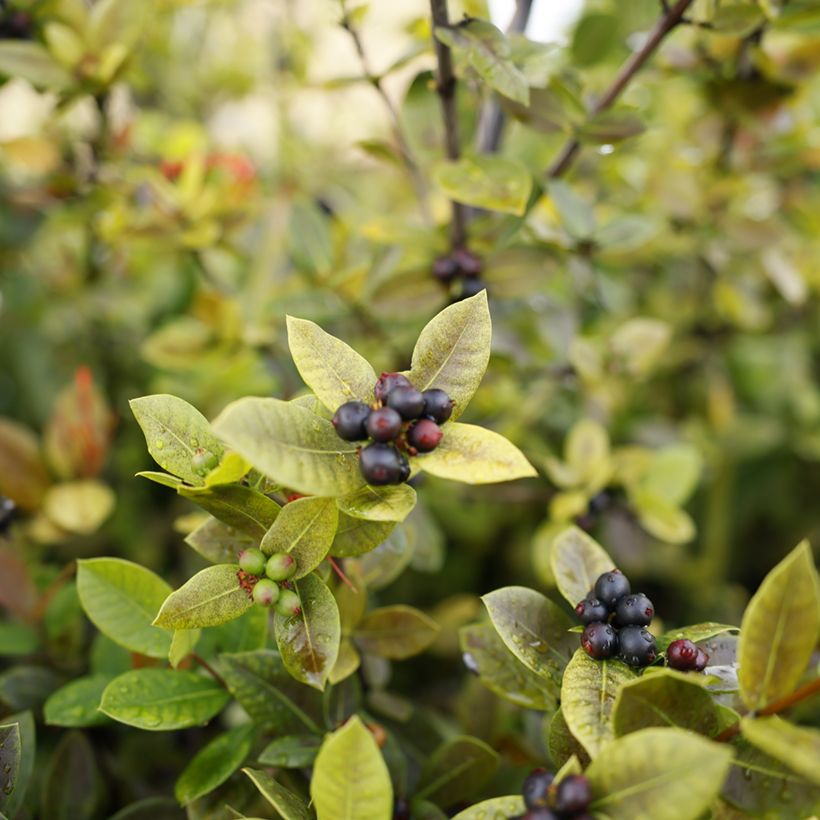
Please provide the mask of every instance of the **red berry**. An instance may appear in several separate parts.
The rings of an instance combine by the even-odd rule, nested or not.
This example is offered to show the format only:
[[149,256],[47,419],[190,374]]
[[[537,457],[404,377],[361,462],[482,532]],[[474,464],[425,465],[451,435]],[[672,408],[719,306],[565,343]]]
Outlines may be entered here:
[[693,666],[694,671],[700,672],[704,671],[708,664],[709,660],[709,656],[704,650],[699,648],[697,654],[697,658],[694,667]]
[[685,639],[679,639],[671,643],[668,647],[666,653],[667,664],[672,668],[677,670],[684,671],[694,670],[697,660],[699,649],[692,641]]

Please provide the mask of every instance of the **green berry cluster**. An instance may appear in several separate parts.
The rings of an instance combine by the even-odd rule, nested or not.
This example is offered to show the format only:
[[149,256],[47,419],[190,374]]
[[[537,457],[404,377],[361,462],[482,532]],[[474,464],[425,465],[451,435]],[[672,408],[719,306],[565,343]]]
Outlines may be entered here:
[[249,591],[255,603],[266,608],[274,607],[277,613],[286,617],[298,615],[301,611],[301,604],[298,593],[284,585],[295,573],[297,568],[296,561],[291,555],[284,553],[277,553],[267,556],[258,548],[248,548],[239,554],[239,575],[242,586]]
[[592,817],[588,812],[592,797],[589,781],[582,775],[568,775],[556,784],[552,773],[543,768],[537,768],[532,771],[525,780],[521,790],[526,809],[525,813],[511,820],[563,820],[568,817],[577,820],[587,820]]
[[405,453],[413,456],[435,450],[444,435],[440,426],[450,418],[454,403],[444,391],[436,388],[421,391],[415,388],[403,373],[382,373],[374,388],[375,404],[371,406],[361,401],[350,401],[340,406],[331,420],[339,437],[347,441],[373,441],[359,450],[360,471],[368,484],[375,486],[397,484],[407,481],[410,475],[410,466]]
[[580,643],[590,657],[601,661],[616,656],[632,667],[644,667],[653,663],[657,655],[655,638],[647,629],[654,615],[654,606],[648,597],[642,593],[632,594],[630,582],[620,570],[615,569],[600,575],[588,597],[577,604],[575,611],[585,626]]

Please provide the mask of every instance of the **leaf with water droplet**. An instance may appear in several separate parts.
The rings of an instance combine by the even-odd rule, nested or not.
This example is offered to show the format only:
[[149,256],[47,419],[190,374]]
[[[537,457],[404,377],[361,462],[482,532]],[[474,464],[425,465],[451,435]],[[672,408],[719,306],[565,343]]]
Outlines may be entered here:
[[18,774],[21,758],[21,737],[18,723],[0,725],[0,787],[0,811],[6,811],[11,796],[16,788]]
[[50,725],[79,728],[102,725],[109,722],[109,718],[98,710],[103,692],[112,679],[110,675],[92,675],[75,679],[52,694],[46,702],[44,708],[45,722]]

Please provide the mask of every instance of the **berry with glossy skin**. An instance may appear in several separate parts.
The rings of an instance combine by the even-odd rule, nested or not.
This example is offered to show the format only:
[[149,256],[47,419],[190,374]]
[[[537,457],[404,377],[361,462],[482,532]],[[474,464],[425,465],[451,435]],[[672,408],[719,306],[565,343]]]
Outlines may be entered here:
[[260,576],[265,573],[267,558],[261,550],[254,548],[250,548],[239,552],[239,566],[245,572],[251,575]]
[[265,607],[276,605],[280,597],[280,590],[278,586],[274,581],[267,579],[260,579],[253,587],[252,595],[254,602]]
[[434,421],[427,419],[421,419],[413,424],[409,429],[406,436],[408,444],[413,448],[419,452],[425,453],[434,450],[438,445],[441,440],[443,433],[441,429]]
[[366,430],[369,436],[378,442],[386,442],[393,441],[398,436],[402,429],[402,419],[399,413],[394,409],[390,407],[383,407],[371,412],[366,423]]
[[432,268],[433,275],[441,281],[447,283],[451,281],[460,271],[458,264],[452,256],[439,256],[434,261]]
[[265,568],[265,573],[267,577],[274,581],[284,581],[292,577],[296,571],[297,567],[296,561],[291,555],[284,553],[273,553],[267,560]]
[[284,617],[291,617],[299,615],[302,611],[301,604],[299,597],[293,590],[283,589],[280,593],[279,598],[275,605],[277,613]]
[[212,452],[203,448],[199,448],[195,450],[191,460],[192,468],[199,474],[204,474],[215,468],[219,463],[219,458]]
[[626,626],[619,631],[620,651],[620,658],[629,665],[635,667],[644,667],[653,663],[656,657],[656,644],[654,636],[643,627],[639,626]]
[[359,441],[368,438],[366,423],[371,413],[371,408],[365,403],[358,401],[350,401],[340,406],[332,418],[332,423],[339,437],[347,441]]
[[406,387],[412,386],[409,380],[402,374],[395,372],[383,372],[374,387],[374,395],[377,401],[384,403],[392,390],[399,386]]
[[483,271],[483,262],[479,256],[465,248],[456,248],[452,254],[452,258],[458,267],[460,273],[468,277],[476,277]]
[[692,641],[685,639],[679,639],[671,643],[668,647],[666,653],[666,657],[668,666],[679,671],[687,671],[694,670],[697,660],[699,649]]
[[587,778],[582,775],[567,775],[556,787],[553,807],[560,816],[573,816],[586,811],[592,799],[591,789]]
[[709,656],[704,650],[699,648],[697,652],[697,658],[693,670],[697,672],[701,672],[704,671],[708,664],[709,660]]
[[603,622],[607,621],[609,614],[609,610],[602,602],[595,598],[587,598],[576,604],[575,611],[582,623],[586,625],[596,622]]
[[457,300],[462,300],[476,295],[487,288],[486,283],[478,277],[469,277],[463,280],[461,290]]
[[546,807],[540,807],[527,811],[525,814],[520,816],[522,820],[560,820],[559,815],[554,812],[550,809]]
[[624,596],[618,600],[615,609],[615,625],[621,627],[630,625],[645,626],[650,624],[654,615],[654,606],[648,597],[642,593],[637,593]]
[[17,507],[14,501],[9,498],[0,495],[0,535],[8,530],[16,515],[17,511]]
[[392,445],[375,443],[363,448],[359,454],[360,471],[369,485],[376,486],[398,484],[406,481],[410,473],[409,463]]
[[625,575],[615,568],[614,570],[602,574],[596,581],[594,589],[595,597],[607,606],[611,612],[620,598],[631,593],[631,587],[629,582]]
[[431,419],[439,424],[443,424],[451,417],[454,405],[453,401],[445,391],[437,388],[433,388],[422,392],[424,400],[424,416]]
[[420,419],[425,409],[425,400],[421,392],[412,386],[394,388],[387,397],[386,403],[388,407],[393,409],[399,413],[403,419],[408,420]]
[[606,660],[617,655],[619,647],[619,635],[610,624],[599,622],[594,622],[587,625],[581,637],[581,645],[589,656],[597,660]]
[[554,779],[554,774],[543,768],[536,768],[528,775],[523,784],[522,789],[522,795],[525,805],[529,809],[533,809],[548,806],[549,791]]

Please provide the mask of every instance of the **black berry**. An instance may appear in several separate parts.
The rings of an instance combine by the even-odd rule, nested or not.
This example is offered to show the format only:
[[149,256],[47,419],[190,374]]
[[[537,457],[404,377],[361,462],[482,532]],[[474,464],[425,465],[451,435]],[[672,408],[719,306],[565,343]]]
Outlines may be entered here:
[[394,372],[386,372],[381,374],[374,388],[374,395],[377,401],[384,403],[392,390],[398,386],[407,387],[412,386],[407,377],[400,373]]
[[550,772],[543,768],[536,768],[528,775],[523,784],[522,789],[522,795],[527,809],[533,809],[548,806],[549,789],[552,784],[555,776]]
[[709,660],[709,656],[704,650],[699,648],[697,652],[697,658],[694,667],[693,666],[694,671],[700,672],[704,671],[708,664]]
[[560,816],[573,816],[586,811],[592,799],[591,790],[587,778],[582,775],[568,775],[556,786],[553,807]]
[[590,657],[597,660],[603,660],[614,657],[618,653],[619,643],[619,636],[615,629],[609,624],[600,622],[595,622],[587,625],[581,637],[581,645]]
[[452,256],[441,256],[436,258],[433,264],[432,271],[434,276],[441,281],[447,283],[451,281],[460,271],[458,264]]
[[361,472],[367,483],[376,486],[402,483],[409,477],[410,469],[407,461],[392,445],[375,443],[363,448],[359,454]]
[[365,427],[369,436],[378,442],[387,442],[395,440],[401,431],[402,427],[402,419],[399,413],[395,409],[388,407],[383,407],[371,412],[367,420]]
[[393,409],[399,413],[403,419],[408,420],[419,419],[425,411],[425,400],[421,392],[412,386],[401,386],[394,389],[390,392],[387,398],[386,403],[388,407]]
[[643,667],[652,664],[656,657],[656,645],[654,636],[641,626],[626,626],[619,631],[620,651],[620,657],[626,663],[634,667]]
[[399,797],[395,800],[394,804],[392,820],[411,820],[411,811],[409,802],[404,798]]
[[597,580],[594,587],[595,597],[599,600],[612,611],[620,598],[630,593],[631,589],[629,581],[619,570],[616,569],[609,572],[603,573]]
[[609,613],[608,609],[602,602],[595,598],[587,598],[576,604],[575,611],[582,623],[586,625],[596,622],[603,622],[607,620]]
[[17,513],[17,507],[13,500],[3,496],[0,496],[0,534],[7,532]]
[[468,277],[476,277],[483,271],[483,264],[481,258],[476,254],[465,248],[456,248],[452,254],[452,258],[458,268],[459,272]]
[[668,647],[666,653],[666,657],[669,667],[681,671],[695,670],[699,649],[692,641],[685,639],[679,639],[671,643]]
[[422,392],[424,400],[424,415],[439,424],[442,424],[448,420],[452,413],[454,402],[445,391],[437,388],[433,388]]
[[339,437],[347,441],[359,441],[367,438],[366,423],[371,413],[371,408],[365,403],[358,401],[350,401],[340,406],[333,417],[332,423]]
[[619,599],[615,608],[615,626],[622,627],[631,625],[646,626],[650,624],[654,615],[654,606],[648,597],[642,593],[638,593],[625,596]]
[[470,277],[463,280],[458,300],[469,298],[476,295],[487,288],[485,282],[477,277]]
[[429,452],[433,450],[438,446],[443,434],[441,429],[435,422],[428,419],[423,419],[414,423],[409,429],[407,433],[407,442],[411,447],[420,452]]

